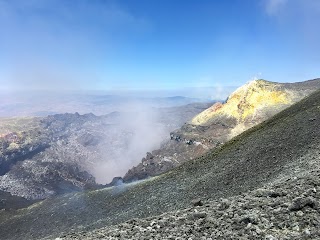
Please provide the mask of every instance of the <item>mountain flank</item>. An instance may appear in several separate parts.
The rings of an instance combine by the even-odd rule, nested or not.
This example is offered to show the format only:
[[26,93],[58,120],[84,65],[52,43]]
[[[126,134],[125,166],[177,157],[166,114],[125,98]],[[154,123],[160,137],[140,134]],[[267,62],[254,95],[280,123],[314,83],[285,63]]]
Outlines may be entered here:
[[[194,160],[188,161],[171,171],[154,178],[126,185],[62,196],[45,200],[30,207],[14,212],[0,211],[0,231],[3,239],[33,239],[52,236],[50,238],[63,237],[81,239],[87,237],[93,239],[100,236],[112,239],[127,238],[136,231],[144,238],[157,237],[161,230],[152,231],[145,224],[151,224],[152,220],[165,231],[160,237],[190,234],[205,237],[211,231],[211,239],[224,239],[226,235],[234,239],[305,239],[298,237],[319,236],[319,210],[318,206],[320,186],[319,178],[320,146],[320,92],[318,91],[308,97],[232,139],[223,145]],[[197,198],[204,202],[203,207],[194,208],[191,201]],[[89,232],[95,229],[121,223],[115,227]],[[197,227],[207,223],[206,230]],[[79,232],[68,236],[67,232]],[[152,217],[166,212],[171,212],[160,216]],[[182,219],[190,216],[189,220]],[[111,234],[124,234],[119,236]]]
[[320,235],[319,228],[319,202],[320,196],[319,192],[320,174],[320,170],[310,170],[310,172],[299,173],[294,177],[288,177],[276,182],[252,191],[247,192],[237,196],[215,200],[202,201],[196,198],[193,202],[194,205],[182,210],[164,213],[157,216],[141,219],[133,219],[117,225],[105,227],[89,231],[76,232],[60,235],[60,240],[83,239],[85,240],[103,238],[101,239],[232,239],[236,240],[259,239],[265,239],[269,240],[278,239],[293,239],[297,240],[306,239],[319,239]]
[[307,81],[294,83],[279,83],[262,80],[257,80],[249,82],[232,93],[224,103],[216,103],[207,109],[197,115],[190,121],[185,124],[180,128],[170,133],[170,139],[162,144],[160,148],[149,153],[142,159],[141,163],[129,170],[123,178],[125,182],[129,182],[149,177],[158,175],[178,166],[187,161],[201,156],[210,150],[218,147],[226,142],[235,136],[273,116],[277,113],[306,97],[316,90],[320,88],[320,79],[316,79]]

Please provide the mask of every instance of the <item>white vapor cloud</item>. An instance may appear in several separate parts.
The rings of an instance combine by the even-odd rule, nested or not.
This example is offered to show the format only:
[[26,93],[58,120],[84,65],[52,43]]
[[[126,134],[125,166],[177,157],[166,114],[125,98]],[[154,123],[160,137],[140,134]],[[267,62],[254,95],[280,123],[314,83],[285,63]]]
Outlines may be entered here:
[[267,14],[271,15],[272,16],[277,14],[282,10],[284,9],[288,1],[289,0],[266,0],[265,3],[265,7]]
[[319,26],[320,18],[320,1],[318,0],[261,0],[265,12],[270,18],[272,20],[273,26],[277,28],[277,32],[281,38],[295,45],[294,51],[300,54],[300,57],[306,56],[309,59],[313,59],[320,60],[318,52],[320,51],[320,44],[319,46],[320,36]]
[[[103,146],[102,152],[104,156],[99,163],[94,166],[90,171],[95,177],[97,182],[105,184],[110,182],[113,177],[124,176],[127,171],[134,166],[136,166],[146,154],[146,153],[159,148],[162,141],[168,138],[169,134],[168,128],[165,127],[164,124],[159,124],[160,120],[160,113],[157,109],[151,108],[142,103],[134,102],[136,103],[127,104],[125,108],[134,110],[134,111],[120,117],[114,130],[118,132],[126,133],[129,135],[120,137],[115,134],[116,138],[111,140],[119,143],[118,148],[116,147]],[[110,138],[110,133],[108,133],[108,134]]]

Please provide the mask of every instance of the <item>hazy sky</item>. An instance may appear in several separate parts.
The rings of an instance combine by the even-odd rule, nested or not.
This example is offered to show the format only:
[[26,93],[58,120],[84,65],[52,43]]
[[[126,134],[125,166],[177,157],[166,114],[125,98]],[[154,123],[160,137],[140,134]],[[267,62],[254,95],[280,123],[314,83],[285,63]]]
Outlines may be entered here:
[[240,85],[255,77],[276,81],[299,81],[320,77],[320,0],[150,0],[0,0],[0,88],[29,89],[111,89],[115,88],[134,89],[168,89],[184,87],[229,86]]

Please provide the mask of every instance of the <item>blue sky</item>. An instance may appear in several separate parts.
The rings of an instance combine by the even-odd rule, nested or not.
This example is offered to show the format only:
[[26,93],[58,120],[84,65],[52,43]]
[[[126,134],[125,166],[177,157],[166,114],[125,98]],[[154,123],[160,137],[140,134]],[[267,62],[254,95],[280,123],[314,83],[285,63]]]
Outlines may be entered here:
[[320,1],[314,0],[141,0],[0,0],[0,84],[2,89],[107,89],[170,89],[217,86],[221,87],[241,85],[254,78],[262,78],[272,81],[286,82],[291,81],[300,81],[320,77],[320,32],[318,28],[320,21]]

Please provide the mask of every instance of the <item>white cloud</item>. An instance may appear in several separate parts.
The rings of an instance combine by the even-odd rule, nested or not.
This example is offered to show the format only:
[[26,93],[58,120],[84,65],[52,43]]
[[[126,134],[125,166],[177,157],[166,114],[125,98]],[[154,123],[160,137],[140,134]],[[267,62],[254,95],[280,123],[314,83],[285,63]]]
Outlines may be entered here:
[[283,9],[284,9],[288,1],[289,0],[266,0],[265,3],[265,9],[268,15],[272,15],[270,16],[276,15]]
[[320,15],[320,0],[260,0],[262,10],[270,19],[277,35],[273,35],[275,37],[290,49],[292,55],[299,59],[305,58],[305,62],[311,61],[315,61],[319,62],[320,58],[318,54],[320,50],[320,33],[319,29]]

